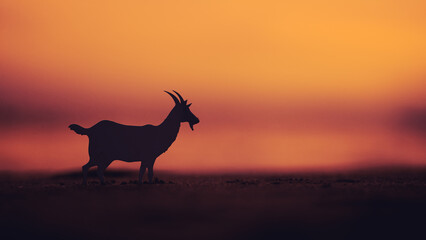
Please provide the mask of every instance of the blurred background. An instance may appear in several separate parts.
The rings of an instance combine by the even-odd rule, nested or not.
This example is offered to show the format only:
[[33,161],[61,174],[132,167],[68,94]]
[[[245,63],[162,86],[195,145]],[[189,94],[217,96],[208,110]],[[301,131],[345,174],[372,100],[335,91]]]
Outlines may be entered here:
[[[56,171],[79,168],[88,161],[88,137],[77,135],[66,127],[73,122],[88,128],[104,118],[128,125],[160,124],[174,106],[173,100],[162,90],[177,90],[193,104],[190,110],[202,120],[192,132],[184,123],[175,144],[156,161],[156,169],[186,172],[272,171],[334,170],[381,166],[426,166],[426,2],[421,0],[345,1],[221,1],[104,1],[37,1],[1,0],[0,9],[0,170],[37,171]],[[137,168],[137,164],[113,162],[112,168]]]

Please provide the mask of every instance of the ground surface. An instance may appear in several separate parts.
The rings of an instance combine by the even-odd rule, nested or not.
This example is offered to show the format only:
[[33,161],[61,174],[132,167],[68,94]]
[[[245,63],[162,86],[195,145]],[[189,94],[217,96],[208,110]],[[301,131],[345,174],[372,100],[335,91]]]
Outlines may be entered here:
[[137,172],[113,171],[106,171],[107,185],[101,186],[95,177],[90,178],[88,187],[81,186],[81,177],[79,173],[73,173],[53,175],[28,175],[4,173],[0,175],[0,239],[26,238],[37,239],[41,237],[49,239],[249,239],[319,238],[324,239],[371,239],[375,238],[426,239],[426,169],[384,170],[375,170],[347,173],[309,174],[266,174],[250,175],[246,174],[210,175],[179,175],[157,172],[156,184],[136,185]]

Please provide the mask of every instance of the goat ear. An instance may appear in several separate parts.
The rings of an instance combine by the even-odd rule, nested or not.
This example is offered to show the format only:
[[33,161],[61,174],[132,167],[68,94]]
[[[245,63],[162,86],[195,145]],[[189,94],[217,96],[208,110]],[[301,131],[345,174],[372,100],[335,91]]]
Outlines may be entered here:
[[189,107],[193,104],[191,103],[186,106]]
[[187,100],[186,100],[182,102],[184,105],[187,105]]

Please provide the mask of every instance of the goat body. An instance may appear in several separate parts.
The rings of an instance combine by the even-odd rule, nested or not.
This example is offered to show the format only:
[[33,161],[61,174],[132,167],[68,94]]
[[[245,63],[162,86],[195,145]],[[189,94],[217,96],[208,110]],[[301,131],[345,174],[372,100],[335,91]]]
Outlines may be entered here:
[[158,156],[166,151],[177,137],[179,126],[178,126],[174,136],[165,137],[163,133],[168,131],[162,131],[161,126],[146,125],[144,126],[132,126],[119,124],[108,120],[103,120],[87,130],[89,138],[89,152],[90,156],[100,160],[107,160],[109,159],[127,161],[125,162],[143,161],[148,164],[149,160]]
[[104,183],[104,170],[115,160],[120,160],[128,162],[140,161],[141,163],[139,178],[139,182],[142,183],[142,178],[147,167],[148,171],[149,182],[152,183],[153,171],[153,166],[157,157],[166,151],[176,139],[177,135],[179,131],[181,122],[189,122],[191,127],[199,122],[198,118],[193,115],[188,106],[178,93],[181,103],[171,94],[166,92],[172,96],[176,104],[165,120],[158,126],[149,125],[139,126],[133,126],[125,125],[106,120],[101,121],[90,128],[84,128],[76,124],[72,124],[68,127],[78,134],[89,136],[89,153],[90,159],[88,163],[82,167],[83,173],[83,183],[86,184],[87,180],[87,172],[90,167],[98,165],[98,175],[102,183]]

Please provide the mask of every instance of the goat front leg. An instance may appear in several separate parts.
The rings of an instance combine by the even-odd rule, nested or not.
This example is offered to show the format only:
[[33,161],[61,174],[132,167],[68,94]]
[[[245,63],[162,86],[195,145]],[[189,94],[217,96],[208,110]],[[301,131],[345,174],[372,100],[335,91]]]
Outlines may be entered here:
[[106,167],[102,165],[98,165],[97,172],[97,174],[99,178],[102,185],[105,185],[104,174],[104,170],[105,172]]
[[148,175],[149,183],[151,184],[153,183],[152,179],[153,181],[153,165],[152,165],[148,167]]
[[146,166],[142,163],[141,163],[139,175],[139,184],[142,184],[143,182],[143,177],[145,173],[146,170]]

